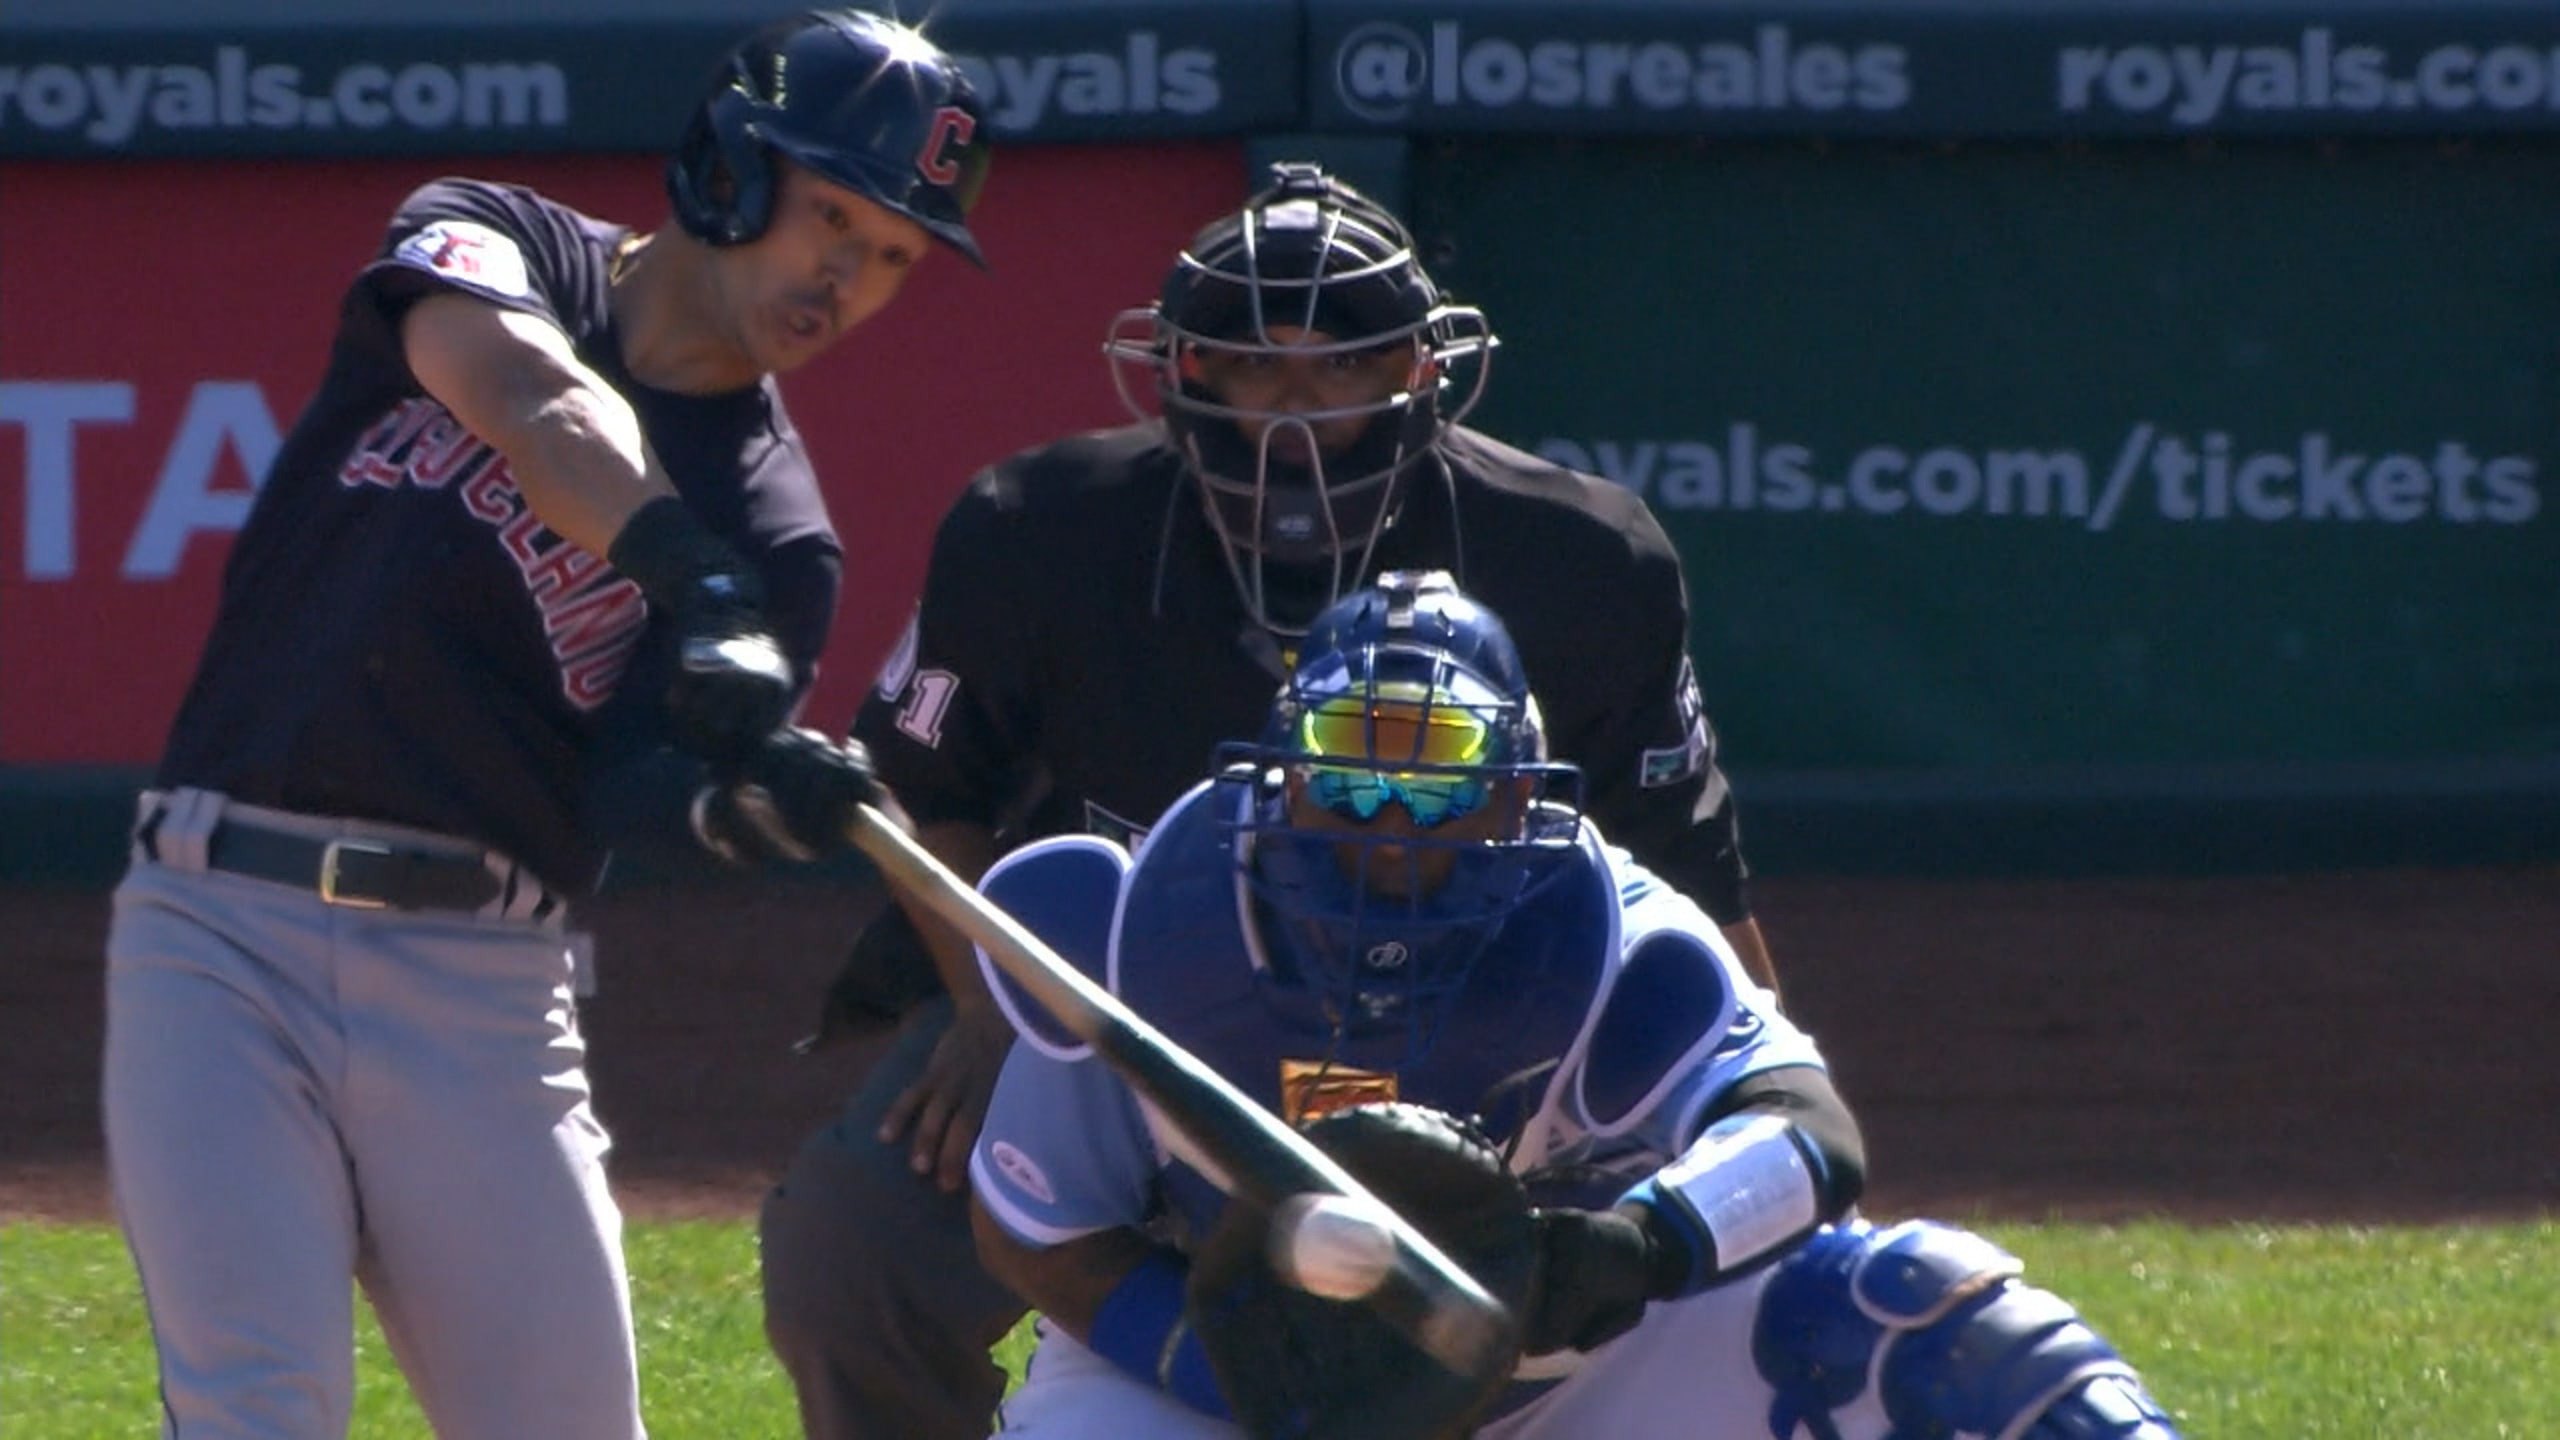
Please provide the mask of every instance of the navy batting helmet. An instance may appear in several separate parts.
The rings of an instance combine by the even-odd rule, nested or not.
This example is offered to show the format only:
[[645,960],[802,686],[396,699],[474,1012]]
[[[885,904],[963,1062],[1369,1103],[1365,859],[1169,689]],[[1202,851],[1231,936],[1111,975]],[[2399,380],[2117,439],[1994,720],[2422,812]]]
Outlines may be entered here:
[[666,182],[675,215],[687,231],[711,245],[735,245],[756,239],[771,222],[777,187],[773,153],[906,217],[981,266],[985,261],[965,222],[990,164],[982,111],[974,88],[954,60],[912,27],[866,11],[810,11],[755,31],[726,58],[670,160]]

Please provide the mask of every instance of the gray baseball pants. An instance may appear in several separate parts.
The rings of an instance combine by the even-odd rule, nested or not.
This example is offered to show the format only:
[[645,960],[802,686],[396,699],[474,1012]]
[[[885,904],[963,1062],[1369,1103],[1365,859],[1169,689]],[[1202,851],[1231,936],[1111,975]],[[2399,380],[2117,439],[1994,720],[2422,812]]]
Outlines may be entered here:
[[235,806],[208,792],[181,791],[116,892],[108,945],[102,1101],[114,1201],[142,1283],[160,1364],[161,1434],[180,1440],[334,1440],[347,1434],[352,1402],[353,1281],[360,1280],[430,1422],[445,1440],[637,1440],[643,1435],[620,1214],[605,1181],[606,1134],[592,1112],[571,987],[574,966],[559,917],[523,918],[511,902],[480,913],[350,909],[311,890],[208,869],[208,836],[232,819],[314,837],[378,837],[433,847],[433,836]]

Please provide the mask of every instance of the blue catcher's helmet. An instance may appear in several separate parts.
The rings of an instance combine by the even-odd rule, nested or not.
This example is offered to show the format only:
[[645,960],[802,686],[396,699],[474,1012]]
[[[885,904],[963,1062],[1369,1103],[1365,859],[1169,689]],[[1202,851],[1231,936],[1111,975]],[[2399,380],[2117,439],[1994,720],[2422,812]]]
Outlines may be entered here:
[[1237,863],[1264,916],[1258,928],[1275,971],[1320,990],[1333,1019],[1351,1033],[1403,1028],[1419,1056],[1505,918],[1564,870],[1579,841],[1579,773],[1548,761],[1540,716],[1518,653],[1499,619],[1460,593],[1447,572],[1393,572],[1322,613],[1310,629],[1260,744],[1249,748],[1254,790],[1241,821]]
[[[1104,345],[1122,401],[1137,415],[1159,411],[1202,491],[1208,518],[1247,604],[1264,628],[1288,632],[1356,585],[1411,473],[1481,396],[1494,339],[1480,310],[1448,301],[1429,275],[1405,226],[1383,206],[1312,162],[1275,164],[1272,184],[1196,234],[1176,260],[1155,304],[1122,312]],[[1200,357],[1368,354],[1392,347],[1410,348],[1414,359],[1407,387],[1371,404],[1340,411],[1272,412],[1234,407],[1199,379]],[[1265,561],[1327,574],[1319,602],[1287,617],[1273,615],[1263,570]],[[1296,429],[1313,449],[1313,423],[1365,415],[1361,437],[1342,454],[1295,459],[1273,439]],[[1322,332],[1322,343],[1274,336],[1281,330]],[[1259,442],[1248,439],[1242,420],[1264,425]]]
[[907,218],[982,267],[984,259],[965,222],[984,182],[990,159],[979,98],[957,63],[914,28],[870,12],[838,9],[807,12],[756,30],[725,58],[668,164],[667,188],[675,216],[688,232],[713,246],[741,244],[757,239],[771,222],[778,186],[774,153]]

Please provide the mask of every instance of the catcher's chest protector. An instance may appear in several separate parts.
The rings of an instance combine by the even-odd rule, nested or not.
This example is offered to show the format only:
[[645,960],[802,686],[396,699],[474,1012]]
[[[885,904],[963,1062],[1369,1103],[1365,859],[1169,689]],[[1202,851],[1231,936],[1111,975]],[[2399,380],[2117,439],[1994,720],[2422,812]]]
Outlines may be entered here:
[[1596,847],[1584,845],[1574,872],[1543,888],[1509,919],[1450,1008],[1434,1042],[1418,1061],[1408,1061],[1411,1034],[1400,1021],[1337,1040],[1317,998],[1258,969],[1244,929],[1238,886],[1224,850],[1186,831],[1215,824],[1209,805],[1196,798],[1165,818],[1129,876],[1113,952],[1118,996],[1185,1048],[1207,1059],[1243,1091],[1294,1123],[1311,1117],[1310,1093],[1327,1093],[1336,1104],[1395,1099],[1487,1119],[1498,1140],[1526,1120],[1544,1093],[1544,1081],[1512,1088],[1515,1104],[1490,1105],[1502,1083],[1526,1067],[1565,1055],[1589,1018],[1616,961],[1618,904],[1613,878]]

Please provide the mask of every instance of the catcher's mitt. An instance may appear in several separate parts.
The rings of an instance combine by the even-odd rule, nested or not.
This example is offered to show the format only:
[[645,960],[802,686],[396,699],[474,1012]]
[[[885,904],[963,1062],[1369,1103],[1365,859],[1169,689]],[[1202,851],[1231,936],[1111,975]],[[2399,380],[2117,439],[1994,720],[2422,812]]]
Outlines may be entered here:
[[[1375,1311],[1361,1303],[1326,1300],[1289,1287],[1277,1275],[1268,1256],[1270,1210],[1239,1198],[1195,1254],[1189,1293],[1190,1318],[1239,1424],[1258,1440],[1433,1440],[1467,1435],[1510,1376],[1507,1362],[1482,1375],[1457,1376],[1405,1339]],[[1305,1135],[1416,1227],[1515,1313],[1524,1315],[1538,1284],[1540,1244],[1528,1197],[1495,1145],[1473,1123],[1421,1105],[1383,1102],[1333,1111],[1306,1127]]]

